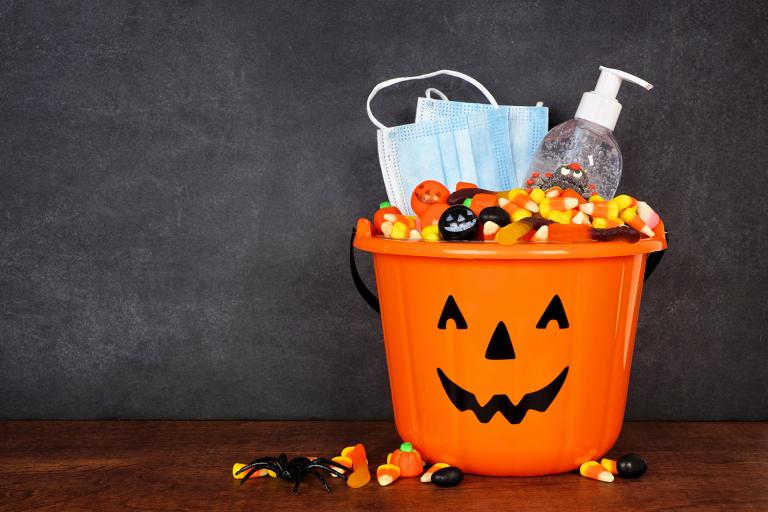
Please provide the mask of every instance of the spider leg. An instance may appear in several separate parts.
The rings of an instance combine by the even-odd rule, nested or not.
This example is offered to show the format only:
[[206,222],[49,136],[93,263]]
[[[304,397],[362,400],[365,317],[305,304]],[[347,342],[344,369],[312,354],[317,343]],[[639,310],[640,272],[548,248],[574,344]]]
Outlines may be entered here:
[[301,480],[297,480],[291,492],[292,494],[296,494],[298,493],[298,489],[301,482]]
[[329,485],[323,476],[317,471],[313,469],[311,469],[307,472],[318,478],[326,491],[326,492],[330,493],[331,489]]
[[[238,474],[247,471],[255,465],[267,463],[272,465],[268,469],[275,471],[275,467],[281,468],[280,467],[278,458],[271,457],[265,457],[254,460],[242,468],[237,472]],[[264,465],[260,467],[265,467]]]
[[[313,462],[313,463],[307,466],[308,470],[316,468],[324,470],[330,473],[347,480],[348,475],[346,473],[342,473],[335,469],[324,464],[320,463],[317,464]],[[345,471],[351,472],[351,470],[345,468]]]
[[246,470],[246,468],[250,467],[245,475],[241,480],[240,485],[244,485],[247,480],[257,471],[260,469],[267,469],[276,472],[277,466],[270,462],[254,462],[243,468],[235,474],[239,474]]
[[353,472],[353,467],[348,467],[344,465],[329,459],[320,457],[312,461],[314,463],[321,463],[333,467],[337,468],[342,469],[347,472]]

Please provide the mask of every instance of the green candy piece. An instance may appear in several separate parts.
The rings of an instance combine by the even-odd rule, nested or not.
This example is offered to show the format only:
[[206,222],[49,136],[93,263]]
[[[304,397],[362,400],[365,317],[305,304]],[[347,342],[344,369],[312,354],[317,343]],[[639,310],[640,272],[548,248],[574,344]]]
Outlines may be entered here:
[[379,204],[379,209],[381,209],[391,207],[391,203],[388,201],[384,201]]

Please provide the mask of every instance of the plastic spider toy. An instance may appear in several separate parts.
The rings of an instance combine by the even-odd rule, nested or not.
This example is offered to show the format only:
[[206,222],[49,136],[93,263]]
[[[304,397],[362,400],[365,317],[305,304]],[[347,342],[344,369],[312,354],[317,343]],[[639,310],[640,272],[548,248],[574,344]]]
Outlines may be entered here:
[[308,473],[319,479],[325,490],[330,493],[331,489],[324,477],[318,470],[322,470],[347,480],[347,473],[351,472],[351,468],[325,458],[310,459],[306,457],[297,457],[289,460],[284,453],[277,457],[265,457],[254,460],[236,472],[237,475],[247,472],[240,482],[242,486],[258,469],[265,469],[273,471],[277,478],[295,483],[291,494],[296,494],[302,480]]
[[588,199],[592,194],[596,193],[596,184],[589,183],[586,170],[582,168],[580,164],[574,162],[560,167],[553,173],[545,173],[542,175],[536,172],[532,173],[530,178],[527,182],[528,187],[538,187],[546,190],[556,186],[562,189],[570,188],[577,191],[584,197]]

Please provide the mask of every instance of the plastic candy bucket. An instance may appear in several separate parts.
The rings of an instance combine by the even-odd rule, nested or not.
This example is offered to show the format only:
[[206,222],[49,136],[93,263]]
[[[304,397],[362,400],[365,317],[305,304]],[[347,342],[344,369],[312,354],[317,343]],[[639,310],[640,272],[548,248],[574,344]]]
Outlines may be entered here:
[[361,218],[353,235],[354,247],[373,254],[379,300],[365,287],[355,267],[352,247],[350,253],[353,277],[360,292],[374,309],[380,308],[396,425],[401,438],[412,443],[428,461],[453,464],[470,473],[501,476],[543,475],[568,471],[605,454],[616,441],[622,425],[643,281],[660,259],[666,244],[663,224],[657,225],[656,236],[633,244],[621,242],[559,244],[531,243],[507,246],[491,243],[398,241],[372,236],[370,222]]

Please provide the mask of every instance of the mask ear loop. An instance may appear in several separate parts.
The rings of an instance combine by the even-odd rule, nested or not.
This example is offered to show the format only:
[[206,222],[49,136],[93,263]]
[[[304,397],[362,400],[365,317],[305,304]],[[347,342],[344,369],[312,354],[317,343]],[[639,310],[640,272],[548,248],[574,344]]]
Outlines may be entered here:
[[429,88],[425,90],[425,97],[429,99],[433,99],[432,95],[433,93],[437,96],[442,100],[445,101],[449,101],[449,99],[443,92],[436,88]]
[[366,105],[368,116],[372,123],[378,128],[383,130],[387,128],[373,114],[371,110],[371,101],[378,92],[385,88],[402,82],[421,79],[429,78],[440,75],[447,75],[463,79],[476,87],[486,98],[492,106],[498,107],[498,104],[490,92],[479,82],[475,79],[463,73],[451,70],[440,70],[433,72],[416,76],[394,78],[381,82],[374,87],[368,97]]

